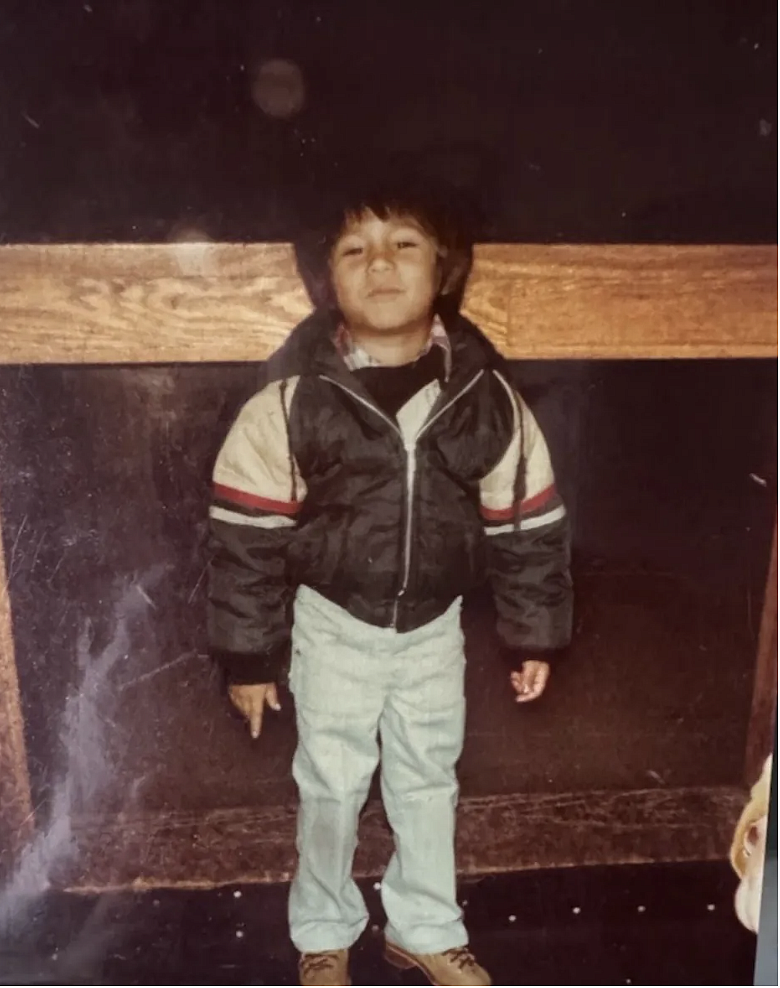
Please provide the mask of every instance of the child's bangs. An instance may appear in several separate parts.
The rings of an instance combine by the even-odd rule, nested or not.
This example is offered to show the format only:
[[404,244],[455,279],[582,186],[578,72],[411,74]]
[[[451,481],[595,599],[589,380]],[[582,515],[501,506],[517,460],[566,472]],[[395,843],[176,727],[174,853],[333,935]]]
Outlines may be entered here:
[[385,222],[391,221],[408,222],[419,228],[442,248],[446,248],[442,241],[442,232],[427,211],[418,205],[400,200],[368,199],[357,204],[347,207],[344,213],[342,225],[337,236],[342,237],[351,227],[358,225],[371,215]]

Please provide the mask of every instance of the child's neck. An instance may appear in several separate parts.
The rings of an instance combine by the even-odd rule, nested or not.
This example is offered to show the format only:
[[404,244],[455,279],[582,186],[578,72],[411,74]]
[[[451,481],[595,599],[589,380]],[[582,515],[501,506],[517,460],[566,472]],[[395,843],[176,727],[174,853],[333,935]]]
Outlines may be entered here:
[[346,326],[352,339],[370,356],[381,364],[388,366],[399,366],[414,362],[421,354],[430,336],[432,325],[431,317],[409,326],[401,327],[397,330],[372,330],[362,326]]

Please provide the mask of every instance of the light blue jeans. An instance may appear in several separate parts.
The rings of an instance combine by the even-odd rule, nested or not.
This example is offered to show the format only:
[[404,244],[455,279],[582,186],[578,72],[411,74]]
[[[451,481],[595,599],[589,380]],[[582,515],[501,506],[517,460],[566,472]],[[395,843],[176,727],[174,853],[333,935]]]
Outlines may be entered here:
[[464,739],[464,653],[459,600],[443,615],[421,629],[406,634],[367,625],[308,588],[301,588],[296,596],[290,683],[295,699],[299,737],[292,769],[300,794],[297,831],[298,869],[289,894],[289,918],[292,941],[302,953],[350,947],[365,928],[369,914],[352,874],[358,821],[381,751],[381,786],[384,806],[394,834],[395,851],[381,883],[381,897],[388,920],[387,938],[415,954],[437,952],[466,944],[467,938],[456,896],[454,833],[458,787],[455,770]]

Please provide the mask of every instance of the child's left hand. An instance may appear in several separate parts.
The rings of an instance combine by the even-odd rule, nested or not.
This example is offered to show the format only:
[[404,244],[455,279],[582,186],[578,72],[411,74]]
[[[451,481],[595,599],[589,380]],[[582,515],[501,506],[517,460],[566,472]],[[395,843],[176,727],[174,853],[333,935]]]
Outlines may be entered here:
[[540,697],[546,687],[550,672],[550,666],[547,662],[536,660],[527,660],[521,665],[521,670],[512,672],[510,676],[510,681],[517,695],[515,700],[520,703],[532,701]]

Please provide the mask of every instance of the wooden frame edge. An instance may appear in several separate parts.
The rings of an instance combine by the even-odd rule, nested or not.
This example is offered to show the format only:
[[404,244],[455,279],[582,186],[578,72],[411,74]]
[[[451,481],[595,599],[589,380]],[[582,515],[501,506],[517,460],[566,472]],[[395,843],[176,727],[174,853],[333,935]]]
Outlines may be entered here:
[[10,602],[8,589],[9,577],[6,567],[2,536],[2,517],[0,513],[0,860],[5,870],[6,862],[2,862],[5,851],[12,862],[33,834],[34,828],[34,816],[31,798],[21,702],[15,656]]
[[[726,859],[735,825],[744,804],[744,791],[730,787],[688,788],[558,794],[530,794],[463,799],[460,806],[457,845],[460,874],[468,875],[576,866]],[[295,867],[295,810],[292,806],[198,812],[160,812],[108,821],[80,821],[75,828],[79,857],[56,876],[53,883],[72,892],[91,893],[118,889],[175,888],[199,889],[234,884],[289,881]],[[360,878],[380,875],[392,849],[392,839],[379,804],[370,803],[363,816],[354,873]]]

